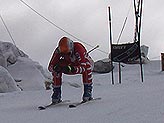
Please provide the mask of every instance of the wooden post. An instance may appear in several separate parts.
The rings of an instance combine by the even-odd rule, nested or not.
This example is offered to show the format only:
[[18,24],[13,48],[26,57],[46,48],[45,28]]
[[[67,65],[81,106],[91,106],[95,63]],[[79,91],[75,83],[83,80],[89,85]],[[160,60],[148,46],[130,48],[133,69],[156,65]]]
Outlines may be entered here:
[[162,71],[164,71],[164,53],[161,53],[161,63]]

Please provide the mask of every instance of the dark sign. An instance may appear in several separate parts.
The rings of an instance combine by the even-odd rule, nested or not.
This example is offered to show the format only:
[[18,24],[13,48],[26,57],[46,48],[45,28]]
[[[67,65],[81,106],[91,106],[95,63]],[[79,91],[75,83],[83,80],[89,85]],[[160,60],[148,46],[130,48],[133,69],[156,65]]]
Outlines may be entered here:
[[138,41],[137,42],[124,44],[112,44],[111,49],[112,47],[111,57],[112,55],[112,61],[117,62],[121,62],[126,63],[134,61],[138,59],[139,57],[139,52],[140,54],[139,49],[140,45]]

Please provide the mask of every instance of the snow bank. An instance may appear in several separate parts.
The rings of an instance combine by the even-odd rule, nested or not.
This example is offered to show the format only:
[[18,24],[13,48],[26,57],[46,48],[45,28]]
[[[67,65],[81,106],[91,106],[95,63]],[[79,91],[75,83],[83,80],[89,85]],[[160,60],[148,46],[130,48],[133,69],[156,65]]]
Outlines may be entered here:
[[[14,45],[12,43],[6,42],[1,42],[0,40],[0,66],[4,66],[2,67],[6,68],[6,72],[8,72],[8,77],[10,74],[10,77],[12,82],[13,83],[23,90],[37,90],[44,89],[44,82],[47,81],[51,81],[51,75],[46,71],[43,68],[38,62],[36,62],[29,58],[29,56],[19,49]],[[3,92],[7,92],[11,91],[12,89],[9,89],[6,87],[11,85],[7,85],[8,83],[6,82],[6,85],[2,84],[1,83],[0,88],[2,88]],[[7,79],[5,78],[3,77],[3,79]],[[18,89],[14,89],[13,90],[17,90]],[[16,80],[14,81],[12,81],[12,80]]]
[[10,74],[4,67],[0,66],[0,93],[10,92],[17,91],[19,90],[13,78]]
[[28,58],[23,57],[19,57],[17,60],[17,62],[13,65],[9,66],[8,69],[11,74],[14,78],[15,80],[19,81],[18,84],[20,88],[21,86],[22,90],[36,90],[43,89],[44,77],[41,73],[37,68],[32,60]]
[[27,55],[22,51],[20,50],[15,46],[11,43],[9,42],[4,42],[0,41],[0,59],[2,66],[6,68],[8,66],[12,64],[16,63],[18,56],[25,57],[29,58],[28,57],[28,55]]

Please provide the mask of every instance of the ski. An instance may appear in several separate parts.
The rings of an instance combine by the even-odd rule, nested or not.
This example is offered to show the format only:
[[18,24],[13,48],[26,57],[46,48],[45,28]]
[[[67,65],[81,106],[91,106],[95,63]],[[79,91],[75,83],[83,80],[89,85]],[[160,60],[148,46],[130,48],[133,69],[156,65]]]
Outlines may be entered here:
[[76,108],[76,107],[81,105],[84,104],[98,100],[101,100],[101,97],[97,97],[99,98],[94,98],[88,101],[83,101],[75,103],[70,104],[69,107],[70,108]]
[[58,106],[65,104],[71,101],[69,100],[66,100],[62,101],[58,103],[51,103],[47,105],[43,106],[39,106],[38,109],[41,110],[45,110],[46,108]]

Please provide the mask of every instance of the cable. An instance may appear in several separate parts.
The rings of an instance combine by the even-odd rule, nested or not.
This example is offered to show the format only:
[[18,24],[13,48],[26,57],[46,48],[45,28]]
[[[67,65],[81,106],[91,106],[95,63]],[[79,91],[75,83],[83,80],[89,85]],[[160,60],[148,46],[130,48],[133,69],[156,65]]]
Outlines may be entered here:
[[6,24],[5,23],[5,22],[2,17],[0,13],[0,17],[9,35],[14,45],[18,51],[18,52],[21,57],[21,52],[20,51],[16,45],[15,41],[10,32]]
[[[58,26],[53,22],[51,21],[47,18],[38,12],[25,2],[22,0],[20,0],[20,1],[34,12],[41,17],[54,26],[65,33],[78,40],[91,47],[93,48],[95,47],[83,41],[72,34],[62,28]],[[103,53],[108,54],[108,53],[102,50],[98,49],[96,49]]]
[[13,43],[16,47],[16,45],[15,41],[11,34],[9,30],[2,17],[0,13],[0,17],[8,33],[10,37],[13,42]]

